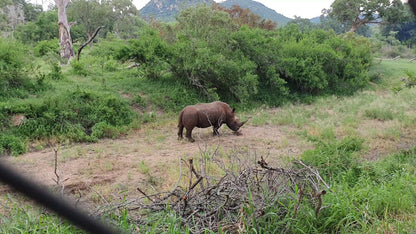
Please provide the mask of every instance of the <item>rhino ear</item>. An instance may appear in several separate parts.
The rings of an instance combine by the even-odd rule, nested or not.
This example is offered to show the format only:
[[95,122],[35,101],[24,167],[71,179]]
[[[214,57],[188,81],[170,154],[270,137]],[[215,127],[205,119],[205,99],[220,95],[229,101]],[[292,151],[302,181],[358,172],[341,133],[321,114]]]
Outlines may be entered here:
[[235,113],[235,108],[233,108],[232,111],[232,113]]

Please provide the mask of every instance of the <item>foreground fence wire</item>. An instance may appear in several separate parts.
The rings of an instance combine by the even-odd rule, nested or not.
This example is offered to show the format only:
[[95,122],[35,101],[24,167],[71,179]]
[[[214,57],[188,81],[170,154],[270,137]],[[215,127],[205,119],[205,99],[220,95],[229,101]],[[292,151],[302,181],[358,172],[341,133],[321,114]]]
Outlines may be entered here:
[[22,176],[4,164],[0,160],[0,181],[1,181],[7,184],[17,191],[32,199],[47,208],[55,212],[59,215],[65,218],[80,228],[91,233],[101,233],[103,234],[120,233],[120,231],[114,228],[104,224],[80,211],[68,203],[39,186],[28,179]]

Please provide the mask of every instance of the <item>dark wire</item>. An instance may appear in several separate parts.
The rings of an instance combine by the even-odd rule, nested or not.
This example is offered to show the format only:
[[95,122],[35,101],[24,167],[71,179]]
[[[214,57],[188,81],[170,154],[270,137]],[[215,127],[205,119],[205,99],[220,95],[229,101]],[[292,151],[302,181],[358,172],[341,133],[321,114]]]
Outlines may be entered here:
[[91,233],[98,233],[102,234],[119,233],[112,227],[106,225],[78,210],[67,202],[61,199],[49,192],[44,188],[42,188],[26,178],[9,168],[0,161],[0,181],[6,183],[19,192],[34,200],[40,204],[62,216],[71,222],[75,225],[84,230]]

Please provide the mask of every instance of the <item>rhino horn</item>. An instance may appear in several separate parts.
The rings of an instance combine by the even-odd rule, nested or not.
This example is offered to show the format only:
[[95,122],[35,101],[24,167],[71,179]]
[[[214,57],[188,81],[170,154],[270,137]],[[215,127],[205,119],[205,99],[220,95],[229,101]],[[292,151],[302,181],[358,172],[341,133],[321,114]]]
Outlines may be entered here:
[[241,127],[251,118],[249,118],[245,121],[241,122],[240,128]]

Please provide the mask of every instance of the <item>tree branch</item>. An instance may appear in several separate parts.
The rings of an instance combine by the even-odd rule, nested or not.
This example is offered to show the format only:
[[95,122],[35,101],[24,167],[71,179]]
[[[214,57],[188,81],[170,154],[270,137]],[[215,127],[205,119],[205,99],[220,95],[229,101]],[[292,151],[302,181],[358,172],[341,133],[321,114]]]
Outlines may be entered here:
[[99,26],[96,30],[91,38],[85,43],[79,47],[77,54],[77,61],[79,61],[81,52],[83,48],[91,42],[97,35],[100,29],[104,27],[105,26]]

